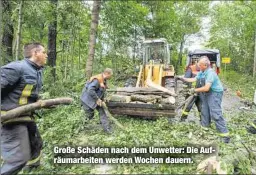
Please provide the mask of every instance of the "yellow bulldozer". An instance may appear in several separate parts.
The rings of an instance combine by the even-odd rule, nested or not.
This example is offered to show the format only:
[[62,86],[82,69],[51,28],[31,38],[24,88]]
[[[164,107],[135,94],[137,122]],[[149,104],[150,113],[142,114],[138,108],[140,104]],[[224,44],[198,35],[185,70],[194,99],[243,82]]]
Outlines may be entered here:
[[170,52],[171,48],[166,39],[162,38],[158,39],[148,39],[143,42],[143,63],[140,67],[137,75],[132,77],[125,83],[125,87],[107,90],[110,94],[106,103],[111,114],[145,117],[153,118],[151,117],[161,117],[166,116],[168,117],[175,116],[176,96],[176,90],[177,84],[174,78],[175,72],[173,65],[170,64]]

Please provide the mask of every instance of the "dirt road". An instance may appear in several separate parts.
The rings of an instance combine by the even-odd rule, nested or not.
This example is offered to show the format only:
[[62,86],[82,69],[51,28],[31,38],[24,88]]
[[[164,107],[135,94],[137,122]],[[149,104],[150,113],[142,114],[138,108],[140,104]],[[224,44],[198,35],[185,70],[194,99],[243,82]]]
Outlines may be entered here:
[[[224,115],[226,114],[230,114],[236,112],[238,112],[242,110],[249,110],[247,109],[248,107],[243,103],[243,99],[242,99],[235,94],[235,92],[232,92],[228,87],[224,86],[225,91],[224,92],[222,102],[222,110]],[[198,118],[199,115],[195,106],[195,104],[192,109],[188,116],[188,121],[193,121],[196,119],[194,118]]]

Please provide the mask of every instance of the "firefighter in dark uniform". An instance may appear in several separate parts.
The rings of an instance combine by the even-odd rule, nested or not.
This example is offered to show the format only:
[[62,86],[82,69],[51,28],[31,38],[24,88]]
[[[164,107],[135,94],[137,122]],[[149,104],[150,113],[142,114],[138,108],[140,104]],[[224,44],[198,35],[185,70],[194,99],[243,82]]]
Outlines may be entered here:
[[85,85],[85,86],[82,92],[81,98],[82,106],[86,113],[86,117],[90,120],[94,117],[94,112],[95,108],[99,113],[101,123],[105,132],[110,133],[111,133],[109,122],[108,118],[102,106],[102,103],[104,99],[104,95],[107,87],[107,79],[110,79],[113,73],[112,69],[108,68],[106,68],[103,73],[93,76],[90,79]]
[[[18,107],[24,105],[36,102],[38,99],[39,92],[42,87],[42,68],[45,64],[47,59],[47,55],[43,46],[39,43],[31,43],[24,46],[24,60],[12,62],[2,67],[1,68],[1,114],[3,114],[7,111]],[[5,175],[10,174],[16,174],[26,165],[30,167],[37,166],[39,165],[39,159],[41,154],[42,140],[35,122],[31,113],[26,113],[18,117],[1,122],[2,126],[1,139],[1,153],[3,161],[1,168],[1,174]]]
[[[200,117],[201,113],[201,104],[200,93],[198,93],[182,110],[182,112],[181,121],[185,121],[194,104],[196,104],[199,114]],[[192,62],[192,65],[189,66],[185,73],[184,77],[187,78],[192,78],[196,77],[196,76],[200,70],[200,68],[198,66],[196,61]],[[198,81],[200,80],[196,81],[198,82],[190,83],[186,82],[189,88],[191,88],[191,85],[192,84],[192,86],[198,88],[204,86],[203,81]],[[188,98],[190,94],[185,97]],[[201,120],[201,117],[200,118]]]

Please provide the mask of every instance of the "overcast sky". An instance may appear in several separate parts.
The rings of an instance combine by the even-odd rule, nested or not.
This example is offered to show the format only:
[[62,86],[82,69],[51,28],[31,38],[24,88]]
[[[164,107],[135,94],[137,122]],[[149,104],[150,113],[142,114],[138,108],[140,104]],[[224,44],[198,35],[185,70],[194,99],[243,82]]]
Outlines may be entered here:
[[[211,18],[208,16],[204,17],[203,16],[202,20],[200,32],[198,34],[192,35],[188,38],[185,44],[185,48],[188,48],[186,49],[191,50],[203,48],[206,43],[210,38],[210,32],[209,34],[211,23]],[[209,3],[209,8],[211,8],[215,5],[221,2],[222,1],[211,1],[210,5]]]

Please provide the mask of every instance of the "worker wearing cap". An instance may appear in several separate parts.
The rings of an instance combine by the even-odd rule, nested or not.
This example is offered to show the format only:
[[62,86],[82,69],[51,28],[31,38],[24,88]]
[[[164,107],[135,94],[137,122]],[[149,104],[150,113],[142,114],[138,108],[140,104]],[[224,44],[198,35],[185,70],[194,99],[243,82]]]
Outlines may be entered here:
[[227,143],[230,141],[229,132],[225,121],[222,112],[221,104],[222,100],[223,92],[223,87],[218,76],[217,75],[215,71],[210,68],[210,62],[207,56],[202,56],[199,61],[200,72],[199,72],[195,78],[180,78],[185,81],[190,82],[194,82],[198,80],[201,81],[205,81],[205,85],[203,87],[192,89],[189,91],[192,93],[202,93],[202,103],[201,124],[203,128],[206,128],[210,126],[211,122],[211,120],[214,120],[216,125],[216,129],[218,130],[219,134],[223,139],[223,142]]
[[90,79],[85,85],[85,86],[82,92],[81,98],[82,106],[86,113],[86,117],[90,120],[94,117],[94,111],[95,109],[99,112],[100,118],[101,123],[105,132],[110,133],[110,127],[108,119],[106,114],[102,106],[102,104],[107,86],[107,79],[110,79],[113,73],[112,69],[108,68],[106,68],[103,73],[93,76]]

